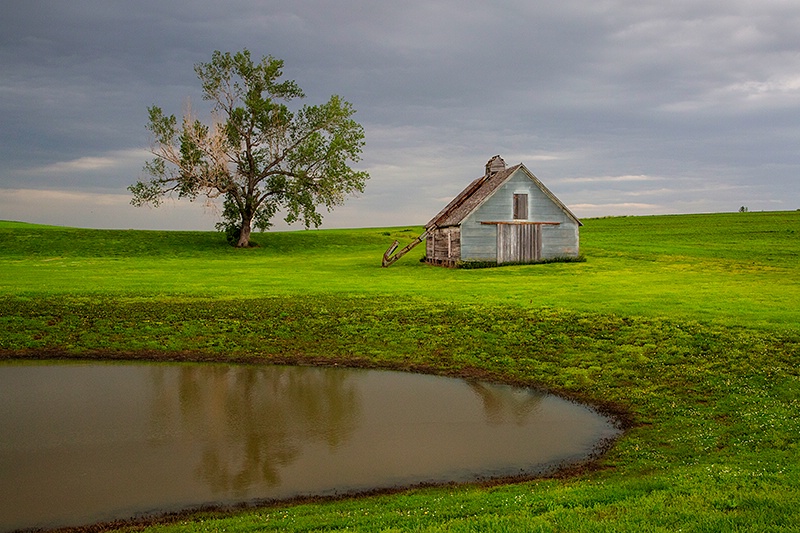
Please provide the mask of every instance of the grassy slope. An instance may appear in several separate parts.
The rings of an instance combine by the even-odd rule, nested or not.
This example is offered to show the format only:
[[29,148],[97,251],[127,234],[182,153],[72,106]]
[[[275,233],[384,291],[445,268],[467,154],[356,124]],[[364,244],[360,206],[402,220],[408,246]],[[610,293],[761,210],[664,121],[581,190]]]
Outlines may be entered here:
[[7,229],[0,233],[4,277],[0,278],[0,293],[37,296],[92,293],[117,296],[244,298],[281,294],[336,294],[396,297],[422,297],[445,301],[519,305],[527,307],[556,306],[583,311],[686,318],[730,324],[775,326],[799,322],[800,272],[797,268],[800,214],[793,212],[595,219],[586,221],[582,234],[582,250],[588,259],[587,263],[504,268],[478,271],[434,269],[416,262],[424,254],[420,246],[389,269],[378,268],[382,252],[394,238],[409,242],[421,228],[311,231],[260,235],[261,248],[246,251],[229,248],[214,233],[98,231],[33,227]]
[[32,355],[41,350],[57,350],[63,355],[131,356],[141,350],[157,356],[256,358],[262,360],[337,361],[447,373],[478,373],[533,384],[626,411],[634,425],[595,470],[573,478],[499,486],[415,490],[397,495],[269,509],[233,517],[170,526],[165,529],[379,529],[548,531],[555,530],[794,530],[800,518],[800,469],[797,465],[800,333],[800,212],[592,219],[582,228],[582,250],[588,262],[462,271],[420,265],[418,249],[387,270],[379,267],[380,255],[393,238],[410,241],[420,228],[342,230],[263,234],[257,250],[233,250],[211,233],[96,231],[0,223],[0,350],[7,355]]

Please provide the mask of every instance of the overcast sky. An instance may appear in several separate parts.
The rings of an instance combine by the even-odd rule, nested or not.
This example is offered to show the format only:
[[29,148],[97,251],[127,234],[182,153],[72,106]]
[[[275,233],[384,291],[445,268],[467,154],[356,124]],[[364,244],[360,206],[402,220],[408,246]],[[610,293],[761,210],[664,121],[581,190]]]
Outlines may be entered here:
[[499,153],[509,165],[522,162],[579,217],[732,211],[746,205],[750,210],[800,210],[800,3],[795,0],[532,0],[507,1],[245,0],[3,0],[0,38],[0,219],[96,228],[213,229],[218,214],[202,202],[170,202],[157,209],[131,207],[126,187],[140,179],[148,155],[147,107],[154,104],[180,116],[188,98],[196,108],[202,100],[193,64],[210,60],[212,52],[249,49],[256,58],[270,54],[285,61],[285,78],[294,79],[307,94],[306,103],[320,104],[336,93],[353,104],[367,137],[361,167],[371,174],[364,193],[324,217],[323,227],[366,227],[425,223],[476,176],[491,156]]

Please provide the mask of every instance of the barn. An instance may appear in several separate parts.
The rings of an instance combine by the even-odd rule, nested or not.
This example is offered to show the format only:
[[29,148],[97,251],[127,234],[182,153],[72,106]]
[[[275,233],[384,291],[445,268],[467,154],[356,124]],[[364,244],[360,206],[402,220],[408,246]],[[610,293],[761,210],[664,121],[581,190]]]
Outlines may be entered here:
[[426,262],[453,267],[462,262],[511,263],[530,263],[561,258],[574,258],[579,256],[579,227],[583,224],[549,189],[522,164],[508,167],[498,154],[487,162],[484,175],[472,182],[426,225]]

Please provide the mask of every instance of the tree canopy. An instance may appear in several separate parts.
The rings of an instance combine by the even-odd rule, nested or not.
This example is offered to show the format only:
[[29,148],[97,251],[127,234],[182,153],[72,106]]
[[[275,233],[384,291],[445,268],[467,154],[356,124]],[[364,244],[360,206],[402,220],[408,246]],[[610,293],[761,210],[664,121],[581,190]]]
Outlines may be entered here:
[[284,209],[286,223],[302,222],[306,228],[319,226],[323,220],[317,206],[325,206],[328,211],[344,202],[347,195],[363,191],[369,173],[352,169],[351,164],[358,162],[364,143],[364,128],[351,118],[355,112],[351,104],[335,95],[322,105],[305,105],[292,111],[286,104],[305,95],[295,81],[281,80],[284,61],[268,56],[255,63],[246,49],[233,55],[215,51],[210,62],[197,64],[194,69],[201,83],[203,98],[213,104],[210,124],[202,123],[188,108],[179,126],[176,115],[167,115],[157,106],[149,107],[148,129],[152,135],[151,152],[155,157],[143,167],[150,180],[138,182],[128,188],[133,195],[131,204],[159,206],[164,197],[172,195],[193,200],[200,196],[223,199],[223,221],[217,228],[226,230],[235,246],[249,246],[252,227],[267,230],[275,213]]

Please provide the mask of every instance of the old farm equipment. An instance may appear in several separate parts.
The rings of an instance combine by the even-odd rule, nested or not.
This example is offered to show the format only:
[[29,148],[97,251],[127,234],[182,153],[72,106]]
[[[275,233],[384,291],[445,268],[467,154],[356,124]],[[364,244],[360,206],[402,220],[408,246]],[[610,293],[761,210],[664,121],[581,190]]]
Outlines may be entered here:
[[391,265],[419,244],[425,240],[428,234],[428,230],[427,230],[417,237],[410,243],[395,253],[395,252],[399,246],[399,241],[395,240],[383,255],[382,263],[382,267],[387,267]]

